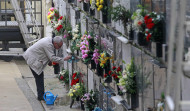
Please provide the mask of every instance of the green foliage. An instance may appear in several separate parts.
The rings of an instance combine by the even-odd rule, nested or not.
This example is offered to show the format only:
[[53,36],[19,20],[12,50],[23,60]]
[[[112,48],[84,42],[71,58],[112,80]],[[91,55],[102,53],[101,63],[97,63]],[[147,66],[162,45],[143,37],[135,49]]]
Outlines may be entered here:
[[111,9],[111,14],[112,20],[117,21],[121,20],[122,21],[125,26],[126,24],[129,20],[131,17],[131,12],[129,10],[125,10],[127,9],[123,6],[119,5]]

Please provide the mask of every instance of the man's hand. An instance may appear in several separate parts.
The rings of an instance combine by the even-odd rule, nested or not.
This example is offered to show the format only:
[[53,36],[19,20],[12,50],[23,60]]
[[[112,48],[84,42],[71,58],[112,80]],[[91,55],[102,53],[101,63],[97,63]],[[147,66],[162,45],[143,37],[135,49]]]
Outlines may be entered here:
[[65,56],[64,61],[70,60],[68,59],[71,59],[72,55],[70,55],[66,57]]

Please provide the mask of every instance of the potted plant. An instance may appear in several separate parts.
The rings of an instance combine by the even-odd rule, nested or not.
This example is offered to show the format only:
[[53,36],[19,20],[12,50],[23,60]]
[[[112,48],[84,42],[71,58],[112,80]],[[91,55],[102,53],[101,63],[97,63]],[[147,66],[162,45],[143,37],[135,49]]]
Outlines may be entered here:
[[64,69],[60,72],[59,76],[59,80],[64,80],[62,81],[66,84],[65,85],[66,90],[69,90],[69,71],[68,70],[64,70]]
[[90,15],[93,16],[95,15],[96,2],[96,0],[90,0]]
[[145,29],[146,27],[145,31],[146,39],[148,42],[152,41],[152,43],[151,46],[152,44],[151,50],[154,55],[158,57],[162,57],[162,46],[164,35],[164,16],[161,14],[157,14],[156,12],[152,12],[148,14],[144,17],[145,25]]
[[129,96],[127,97],[131,97],[128,99],[130,99],[131,107],[134,108],[138,106],[136,105],[138,97],[137,93],[137,89],[136,74],[136,68],[134,63],[134,59],[133,57],[130,63],[126,65],[126,67],[123,71],[122,75],[117,77],[119,77],[119,82],[118,84],[120,89],[123,93],[127,93]]
[[[84,83],[80,82],[78,83],[77,83],[70,88],[68,95],[69,96],[72,98],[72,103],[71,101],[70,108],[71,108],[74,102],[74,100],[80,101],[79,100],[82,96],[83,95],[85,94],[85,90]],[[83,107],[82,105],[81,107]]]
[[109,71],[109,75],[111,75],[117,86],[118,95],[122,95],[123,94],[118,85],[117,85],[119,82],[119,77],[117,77],[122,75],[122,73],[121,69],[122,68],[118,67],[113,66],[111,70]]
[[95,92],[91,90],[89,93],[85,93],[82,97],[81,99],[85,106],[85,110],[86,109],[85,111],[91,111],[94,109],[97,103],[97,97]]
[[[125,10],[127,9],[123,6],[119,5],[111,9],[111,14],[110,12],[112,20],[116,22],[117,21],[121,20],[125,30],[126,30],[127,27],[125,26],[127,26],[127,22],[132,20],[130,20],[131,18],[131,12],[129,10]],[[124,31],[126,32],[128,31]]]
[[53,62],[52,63],[54,70],[54,74],[59,74],[60,70],[60,68],[59,63]]
[[97,11],[102,11],[102,22],[105,23],[110,23],[111,21],[110,17],[108,16],[109,14],[108,10],[110,3],[110,1],[108,0],[96,0],[96,3]]
[[80,49],[82,53],[82,58],[85,64],[86,63],[87,63],[91,61],[93,56],[94,46],[97,44],[94,42],[94,38],[92,33],[88,34],[90,35],[84,34],[81,38]]
[[148,12],[148,11],[144,9],[145,8],[140,5],[138,5],[139,9],[138,8],[135,12],[134,11],[132,16],[131,19],[133,20],[133,24],[134,28],[137,32],[138,33],[137,38],[137,43],[141,46],[147,46],[148,43],[147,42],[145,38],[145,28],[144,17]]

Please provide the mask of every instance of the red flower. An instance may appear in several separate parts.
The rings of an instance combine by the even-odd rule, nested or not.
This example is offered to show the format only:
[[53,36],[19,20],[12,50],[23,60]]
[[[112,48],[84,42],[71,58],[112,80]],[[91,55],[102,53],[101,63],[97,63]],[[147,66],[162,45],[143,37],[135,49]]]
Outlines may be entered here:
[[62,27],[64,26],[60,25],[56,28],[58,32],[59,32],[61,28],[64,28]]
[[114,78],[117,79],[118,79],[118,76],[116,74]]
[[104,78],[108,77],[107,76],[107,74],[104,74]]
[[60,80],[63,80],[65,78],[62,76],[60,76]]
[[62,20],[63,16],[62,16],[58,19]]
[[117,69],[117,72],[121,71],[121,68],[119,66]]
[[148,29],[150,29],[154,27],[154,23],[151,23],[146,25]]
[[74,79],[76,77],[77,73],[74,73],[72,77]]
[[138,25],[141,26],[142,22],[140,21],[139,20]]
[[111,75],[112,71],[109,71],[109,75]]
[[148,20],[149,16],[146,15],[144,18],[145,21]]
[[115,70],[116,68],[117,67],[113,66],[112,69]]
[[147,41],[150,41],[151,35],[149,32],[146,38]]
[[52,61],[52,65],[57,65],[59,63],[53,62]]
[[79,82],[79,78],[78,78],[74,81],[76,81],[77,84]]

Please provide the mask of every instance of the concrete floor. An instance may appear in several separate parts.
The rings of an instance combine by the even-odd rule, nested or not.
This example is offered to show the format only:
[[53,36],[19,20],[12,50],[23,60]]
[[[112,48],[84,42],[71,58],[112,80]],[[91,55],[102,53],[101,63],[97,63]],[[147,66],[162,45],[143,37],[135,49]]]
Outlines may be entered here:
[[59,81],[55,74],[53,72],[53,67],[51,67],[47,66],[44,72],[45,90],[46,91],[51,91],[54,95],[58,95],[58,97],[56,100],[54,105],[46,105],[44,101],[39,102],[36,98],[37,98],[36,93],[36,88],[35,81],[31,72],[29,68],[23,59],[18,59],[7,62],[0,60],[0,99],[1,97],[0,106],[0,111],[81,111],[79,105],[76,101],[72,108],[73,109],[69,108],[70,104],[70,99],[67,95],[68,90],[65,89],[64,83]]

